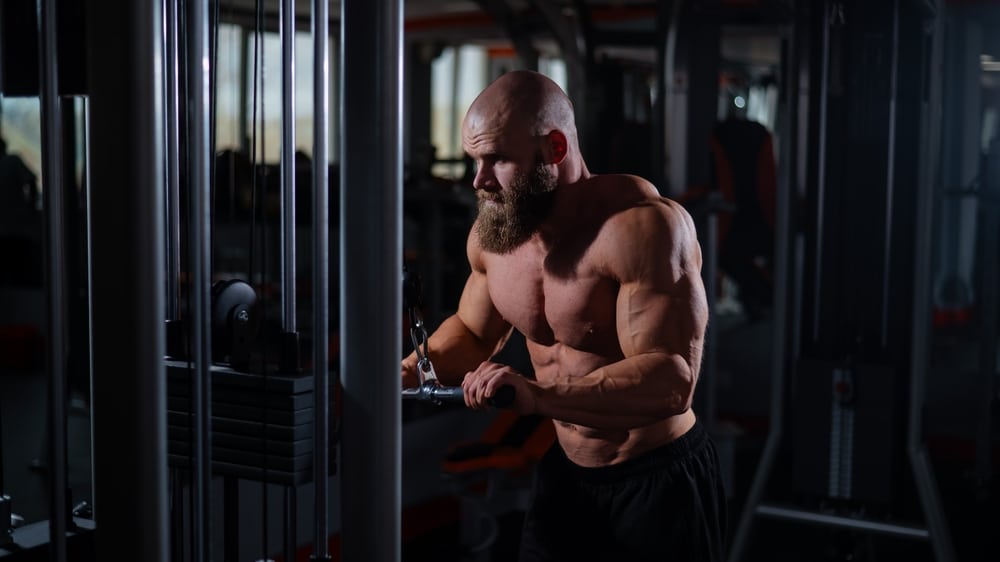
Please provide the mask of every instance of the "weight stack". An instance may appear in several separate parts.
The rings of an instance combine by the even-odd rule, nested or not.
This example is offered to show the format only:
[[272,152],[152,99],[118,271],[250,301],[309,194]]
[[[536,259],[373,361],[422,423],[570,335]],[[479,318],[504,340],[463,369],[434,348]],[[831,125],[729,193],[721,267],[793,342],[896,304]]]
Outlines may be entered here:
[[902,406],[897,370],[887,366],[804,360],[799,363],[792,406],[793,484],[796,491],[817,497],[887,504],[893,501],[894,490],[898,484],[901,467],[905,464],[901,418]]
[[[211,369],[212,385],[212,470],[215,474],[290,486],[296,486],[311,481],[313,476],[314,386],[312,375],[263,375],[236,371],[224,366],[213,365]],[[171,467],[188,468],[192,460],[191,370],[186,362],[167,361],[168,383],[168,459]],[[331,394],[330,423],[333,437],[333,402]],[[331,475],[336,464],[331,461]]]

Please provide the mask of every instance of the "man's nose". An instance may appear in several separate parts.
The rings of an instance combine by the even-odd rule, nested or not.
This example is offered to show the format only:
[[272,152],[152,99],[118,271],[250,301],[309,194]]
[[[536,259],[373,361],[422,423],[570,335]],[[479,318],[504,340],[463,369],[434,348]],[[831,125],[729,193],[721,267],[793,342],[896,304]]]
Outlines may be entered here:
[[481,190],[490,192],[497,191],[498,188],[496,179],[487,166],[479,166],[473,180],[473,187],[476,191]]

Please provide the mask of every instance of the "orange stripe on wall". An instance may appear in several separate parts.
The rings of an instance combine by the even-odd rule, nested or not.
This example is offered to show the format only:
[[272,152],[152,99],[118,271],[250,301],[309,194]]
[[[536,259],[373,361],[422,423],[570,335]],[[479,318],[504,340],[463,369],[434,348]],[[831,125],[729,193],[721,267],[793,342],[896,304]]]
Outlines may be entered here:
[[485,12],[465,12],[461,13],[449,14],[416,18],[412,18],[406,21],[404,25],[404,31],[421,31],[462,27],[473,26],[473,27],[495,25],[495,20]]

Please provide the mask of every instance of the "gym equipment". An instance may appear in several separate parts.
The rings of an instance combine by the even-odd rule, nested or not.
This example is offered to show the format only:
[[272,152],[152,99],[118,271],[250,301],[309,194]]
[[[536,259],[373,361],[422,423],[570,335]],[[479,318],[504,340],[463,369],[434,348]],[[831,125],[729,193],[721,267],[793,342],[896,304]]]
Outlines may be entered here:
[[[418,360],[417,369],[419,386],[402,390],[402,398],[413,399],[432,402],[438,404],[445,402],[464,402],[463,388],[443,386],[439,383],[428,353],[428,336],[421,311],[422,297],[422,287],[420,277],[414,272],[410,272],[406,266],[403,266],[403,289],[404,305],[407,309],[410,321],[410,335]],[[496,408],[505,408],[511,405],[515,398],[515,391],[513,387],[506,385],[498,389],[493,397],[487,401]]]
[[257,313],[254,307],[257,300],[256,291],[246,282],[234,279],[216,282],[212,288],[212,350],[213,360],[217,362],[228,362],[234,369],[243,370],[249,367],[251,350],[258,325]]
[[[914,112],[915,91],[896,84],[940,67],[945,16],[937,8],[897,2],[877,6],[855,2],[824,2],[812,7],[811,31],[820,34],[819,72],[810,79],[819,87],[818,111],[814,250],[809,305],[783,298],[788,292],[788,266],[793,240],[789,223],[794,174],[792,159],[783,159],[778,183],[777,206],[774,361],[770,424],[767,440],[730,548],[730,561],[743,560],[755,516],[929,542],[938,562],[956,560],[923,434],[923,413],[928,347],[933,182],[937,175],[941,81],[932,80],[920,102],[926,109]],[[794,461],[795,485],[805,492],[820,495],[807,505],[766,502],[762,499],[787,428],[800,452]],[[882,507],[904,481],[885,465],[890,457],[911,468],[924,525],[912,525],[892,511],[882,517],[866,508],[872,505]],[[877,66],[840,46],[851,33],[876,38],[885,55]],[[846,60],[859,67],[844,95],[866,101],[851,106],[849,119],[832,86]],[[797,126],[797,79],[785,80],[788,93],[783,138],[792,139]],[[789,356],[795,359],[798,410],[794,425],[785,420],[788,387],[786,365]],[[798,24],[792,30],[789,68],[799,68],[798,55],[807,27]],[[877,124],[855,120],[877,101],[892,108]],[[890,266],[901,270],[904,263],[913,277],[890,286]],[[901,233],[912,246],[912,258],[892,244]],[[909,181],[917,185],[914,194],[898,195],[895,189]],[[867,76],[890,76],[878,88],[869,88]],[[786,337],[796,338],[803,333],[807,343],[796,342],[787,355]],[[827,428],[817,449],[817,432],[801,432],[802,428]],[[920,166],[896,166],[903,157],[916,157]],[[922,21],[923,27],[901,26],[901,21]],[[838,174],[846,160],[855,172]],[[877,469],[860,475],[867,461]],[[874,265],[863,275],[852,274],[866,265]],[[884,162],[875,147],[889,152]],[[871,34],[877,25],[889,31]],[[845,214],[846,208],[865,210]],[[877,204],[859,206],[858,200]],[[832,276],[848,270],[852,275]]]
[[[460,403],[464,401],[464,395],[461,387],[450,387],[441,385],[434,380],[429,380],[422,383],[417,387],[402,390],[403,399],[413,399],[432,402],[438,404],[447,402]],[[515,394],[514,388],[509,386],[500,387],[493,397],[488,400],[491,405],[498,408],[505,408],[514,402]]]

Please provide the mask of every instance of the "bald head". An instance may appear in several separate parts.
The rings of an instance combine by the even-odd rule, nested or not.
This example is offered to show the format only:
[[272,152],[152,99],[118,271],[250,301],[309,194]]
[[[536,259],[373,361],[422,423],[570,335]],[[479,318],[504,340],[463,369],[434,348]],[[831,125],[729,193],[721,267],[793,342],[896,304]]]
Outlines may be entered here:
[[577,138],[573,107],[568,97],[557,84],[544,75],[536,72],[519,70],[506,73],[489,85],[473,102],[466,116],[465,127],[472,130],[513,127],[518,128],[530,135],[540,136],[559,129],[575,146]]

